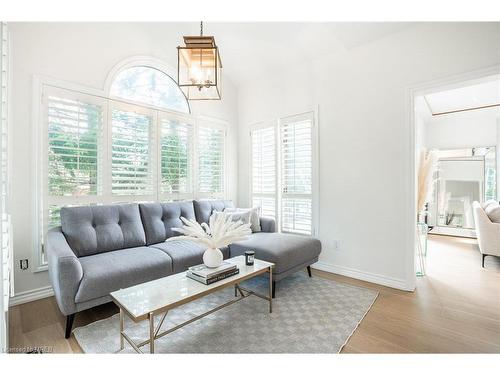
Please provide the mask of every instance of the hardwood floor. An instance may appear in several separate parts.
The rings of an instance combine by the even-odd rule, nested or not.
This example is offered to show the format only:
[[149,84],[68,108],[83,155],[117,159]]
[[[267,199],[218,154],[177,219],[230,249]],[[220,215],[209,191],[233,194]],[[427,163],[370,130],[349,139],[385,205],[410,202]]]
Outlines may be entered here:
[[[427,277],[417,279],[417,289],[413,294],[319,271],[313,271],[314,276],[378,290],[380,295],[344,348],[343,353],[462,353],[488,352],[500,353],[500,258],[486,257],[485,270],[480,267],[480,255],[475,240],[430,235],[427,262]],[[54,298],[48,298],[10,308],[10,347],[52,347],[55,353],[80,353],[81,349],[73,336],[68,340],[64,339],[64,318],[60,313]],[[112,303],[77,314],[74,327],[81,326],[111,316],[119,311]]]

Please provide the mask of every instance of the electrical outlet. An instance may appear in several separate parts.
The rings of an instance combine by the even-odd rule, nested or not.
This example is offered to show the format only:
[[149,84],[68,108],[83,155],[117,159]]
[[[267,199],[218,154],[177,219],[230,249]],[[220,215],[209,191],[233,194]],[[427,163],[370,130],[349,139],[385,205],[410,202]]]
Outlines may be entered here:
[[29,264],[28,259],[21,259],[20,262],[20,269],[23,270],[27,270],[29,268]]
[[332,247],[334,251],[340,251],[340,241],[338,240],[333,240],[332,243]]

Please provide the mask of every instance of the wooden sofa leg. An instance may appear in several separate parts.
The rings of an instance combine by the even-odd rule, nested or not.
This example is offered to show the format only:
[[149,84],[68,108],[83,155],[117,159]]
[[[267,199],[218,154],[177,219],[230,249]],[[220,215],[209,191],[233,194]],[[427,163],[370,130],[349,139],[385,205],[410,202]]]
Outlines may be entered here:
[[309,266],[307,266],[307,270],[309,277],[312,277],[311,267]]
[[66,327],[65,338],[68,339],[69,339],[71,335],[72,327],[74,320],[75,314],[71,314],[67,316],[66,323]]
[[275,298],[276,282],[277,281],[272,281],[272,298]]
[[484,265],[486,254],[482,254],[482,268],[484,268]]

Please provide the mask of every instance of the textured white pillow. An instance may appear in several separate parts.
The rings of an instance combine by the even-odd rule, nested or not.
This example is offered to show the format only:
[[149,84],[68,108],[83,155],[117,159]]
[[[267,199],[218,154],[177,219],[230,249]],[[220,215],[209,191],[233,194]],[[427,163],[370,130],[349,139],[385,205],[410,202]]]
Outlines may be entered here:
[[251,229],[253,233],[257,232],[261,232],[260,219],[260,207],[256,207],[254,208],[225,208],[223,212],[234,213],[246,212],[250,213],[250,217]]
[[500,223],[500,205],[497,203],[488,205],[485,211],[485,212],[491,221],[496,223]]
[[251,221],[251,213],[250,211],[244,212],[229,212],[225,210],[223,211],[225,212],[214,212],[213,216],[214,215],[219,215],[223,214],[228,215],[231,219],[233,221],[240,221],[244,224],[249,224]]
[[493,204],[497,204],[497,205],[499,204],[498,201],[494,200],[495,199],[491,199],[486,201],[482,203],[481,202],[481,206],[484,210],[485,209],[490,205]]

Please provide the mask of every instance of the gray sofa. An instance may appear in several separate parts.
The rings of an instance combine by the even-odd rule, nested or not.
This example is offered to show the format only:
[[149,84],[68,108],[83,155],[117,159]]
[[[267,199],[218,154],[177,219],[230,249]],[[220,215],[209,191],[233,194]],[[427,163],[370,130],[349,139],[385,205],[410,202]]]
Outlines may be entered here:
[[[47,248],[49,274],[59,308],[66,317],[66,339],[70,336],[75,313],[110,301],[110,292],[180,272],[185,271],[188,267],[202,263],[203,247],[191,241],[164,241],[168,238],[179,235],[171,229],[182,226],[181,217],[207,222],[212,213],[232,206],[232,202],[223,200],[195,201],[161,203],[121,204],[102,206],[66,207],[61,210],[61,226],[48,231]],[[256,258],[276,263],[273,278],[275,282],[300,269],[307,268],[311,277],[310,265],[317,261],[322,246],[319,240],[305,236],[277,233],[274,220],[262,217],[260,221],[262,231],[249,235],[247,239],[230,245],[226,248],[221,249],[225,258],[241,255],[247,250],[255,250]],[[275,284],[273,284],[273,298],[275,291]]]

